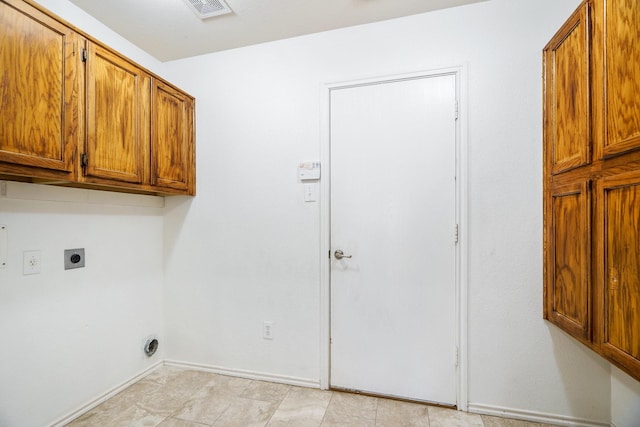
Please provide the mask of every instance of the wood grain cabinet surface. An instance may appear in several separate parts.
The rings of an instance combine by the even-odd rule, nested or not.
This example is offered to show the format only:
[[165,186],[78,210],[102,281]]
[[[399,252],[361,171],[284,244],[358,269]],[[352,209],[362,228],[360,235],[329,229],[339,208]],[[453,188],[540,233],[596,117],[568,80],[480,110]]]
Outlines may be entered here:
[[86,141],[81,160],[85,181],[97,183],[109,180],[140,184],[144,182],[145,164],[149,162],[149,146],[150,118],[149,114],[150,96],[150,76],[142,70],[109,50],[88,41],[86,60]]
[[4,179],[159,195],[195,195],[194,98],[118,53],[27,0],[0,0],[0,179]]
[[549,246],[547,274],[548,296],[545,301],[545,311],[549,319],[577,338],[588,341],[591,336],[590,308],[592,299],[591,282],[591,270],[585,267],[591,264],[591,235],[590,230],[591,204],[590,181],[583,181],[573,184],[563,185],[550,190],[548,212],[549,225],[546,238]]
[[193,164],[193,128],[194,106],[193,99],[159,80],[154,79],[152,85],[151,172],[151,182],[153,186],[184,191],[194,187],[194,176],[192,172],[195,168]]
[[589,26],[589,6],[585,4],[573,14],[545,49],[545,71],[548,78],[546,88],[546,111],[548,112],[547,137],[550,173],[555,174],[588,164],[591,160],[590,117],[590,79],[588,50],[590,41]]
[[640,381],[640,36],[640,2],[633,0],[585,0],[544,49],[544,183],[544,317]]
[[78,123],[77,64],[74,57],[77,37],[74,31],[31,6],[20,1],[2,1],[0,5],[0,157],[3,171],[36,178],[73,179],[75,174],[73,162],[78,135]]

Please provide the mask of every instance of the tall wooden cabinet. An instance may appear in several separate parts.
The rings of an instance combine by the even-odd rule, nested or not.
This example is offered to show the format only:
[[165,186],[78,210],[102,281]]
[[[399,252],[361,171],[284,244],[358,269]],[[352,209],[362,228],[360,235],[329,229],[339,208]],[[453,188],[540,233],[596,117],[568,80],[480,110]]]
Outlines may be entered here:
[[544,49],[544,258],[545,265],[544,317],[640,381],[640,4],[635,0],[585,0]]
[[27,0],[0,0],[0,179],[6,179],[161,195],[182,194],[195,195],[194,98]]

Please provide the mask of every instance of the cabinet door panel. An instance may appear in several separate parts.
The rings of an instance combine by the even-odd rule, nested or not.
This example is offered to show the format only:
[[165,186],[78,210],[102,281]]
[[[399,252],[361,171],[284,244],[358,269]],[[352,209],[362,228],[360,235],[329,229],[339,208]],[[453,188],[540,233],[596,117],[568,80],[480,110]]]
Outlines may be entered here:
[[589,56],[589,5],[585,4],[582,8],[577,10],[546,47],[544,52],[545,62],[545,88],[546,94],[545,117],[547,124],[545,136],[552,175],[590,163],[590,112],[589,95],[590,91]]
[[599,211],[599,225],[603,233],[601,253],[604,263],[602,271],[602,287],[604,307],[603,332],[603,350],[606,355],[623,364],[629,369],[635,369],[636,376],[640,375],[640,173],[634,173],[603,179],[599,186],[599,193],[601,197],[601,205]]
[[552,190],[548,202],[548,211],[551,220],[548,224],[547,237],[548,250],[547,255],[547,274],[546,313],[549,320],[574,336],[584,339],[590,338],[590,322],[589,310],[591,303],[591,286],[590,261],[591,257],[590,220],[591,211],[589,181],[575,184],[562,186]]
[[0,87],[0,162],[67,172],[73,171],[73,152],[77,136],[77,66],[74,58],[76,37],[72,30],[22,2],[13,2],[16,8],[4,2],[0,2]]
[[640,45],[638,41],[640,24],[640,8],[637,0],[605,0],[604,43],[604,59],[605,127],[604,146],[601,154],[605,157],[640,148]]
[[193,99],[155,79],[153,85],[152,116],[152,168],[151,181],[152,185],[186,191],[193,195],[193,175],[194,171],[193,146]]
[[87,139],[86,147],[87,161],[85,176],[135,183],[143,183],[145,158],[148,152],[149,124],[148,114],[150,78],[140,69],[100,46],[90,43],[87,64]]

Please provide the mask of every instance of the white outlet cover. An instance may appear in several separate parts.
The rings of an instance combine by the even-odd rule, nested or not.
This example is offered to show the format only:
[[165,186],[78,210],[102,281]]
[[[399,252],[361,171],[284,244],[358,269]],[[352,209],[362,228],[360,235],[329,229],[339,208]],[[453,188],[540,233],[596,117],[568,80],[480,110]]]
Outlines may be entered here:
[[41,266],[42,260],[41,251],[37,250],[30,251],[23,251],[23,275],[41,274]]
[[273,340],[273,322],[271,321],[264,321],[263,324],[263,339],[269,340]]

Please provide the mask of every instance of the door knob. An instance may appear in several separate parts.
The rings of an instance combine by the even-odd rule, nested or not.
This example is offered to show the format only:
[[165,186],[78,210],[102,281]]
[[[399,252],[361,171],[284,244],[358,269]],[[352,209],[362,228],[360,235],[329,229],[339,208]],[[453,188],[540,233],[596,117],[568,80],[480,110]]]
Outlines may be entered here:
[[344,252],[341,250],[336,250],[334,253],[334,257],[339,260],[345,258],[352,258],[352,255],[344,255]]

